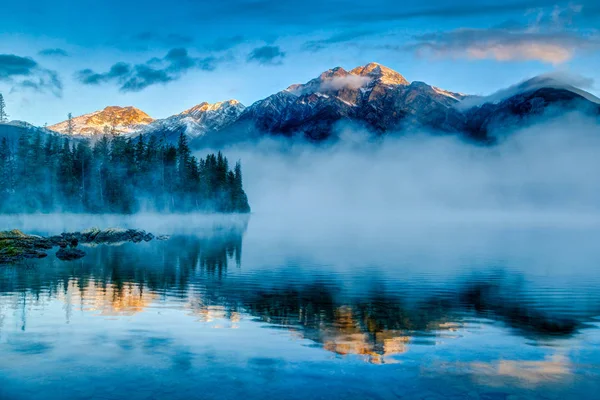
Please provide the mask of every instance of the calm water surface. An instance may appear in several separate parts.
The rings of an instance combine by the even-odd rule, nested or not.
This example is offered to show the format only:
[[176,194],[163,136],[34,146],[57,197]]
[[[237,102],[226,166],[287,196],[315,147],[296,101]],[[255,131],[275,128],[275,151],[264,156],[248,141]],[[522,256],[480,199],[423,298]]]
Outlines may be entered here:
[[113,246],[82,247],[88,256],[75,262],[61,262],[51,254],[46,259],[0,268],[0,399],[236,399],[240,398],[327,399],[595,399],[600,391],[600,229],[592,224],[522,224],[493,222],[420,224],[386,220],[331,222],[325,220],[285,222],[277,218],[255,215],[248,219],[236,217],[140,217],[129,220],[54,216],[2,219],[2,228],[20,227],[28,232],[53,233],[90,227],[130,226],[173,235],[169,241]]

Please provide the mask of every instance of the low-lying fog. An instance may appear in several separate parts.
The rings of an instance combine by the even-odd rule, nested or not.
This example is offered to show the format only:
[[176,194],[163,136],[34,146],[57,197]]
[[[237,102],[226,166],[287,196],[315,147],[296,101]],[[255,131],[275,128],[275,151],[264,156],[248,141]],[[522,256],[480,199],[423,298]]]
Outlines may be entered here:
[[455,137],[418,134],[388,139],[378,143],[364,141],[363,133],[345,129],[340,144],[320,147],[266,140],[256,146],[225,149],[230,160],[242,159],[245,185],[253,211],[251,216],[229,215],[214,216],[138,214],[133,216],[68,214],[0,216],[2,229],[18,228],[31,233],[57,233],[93,227],[126,227],[142,229],[158,234],[190,234],[208,236],[231,231],[243,236],[242,270],[260,270],[267,274],[285,273],[296,264],[306,270],[323,271],[355,271],[360,278],[371,274],[436,272],[432,276],[440,277],[440,270],[455,278],[457,271],[516,271],[534,274],[539,282],[542,276],[561,277],[561,282],[586,289],[587,282],[597,282],[596,266],[600,261],[600,178],[600,127],[595,121],[575,114],[518,131],[504,137],[497,146],[485,147],[464,143]]
[[[365,133],[348,128],[340,127],[342,139],[337,144],[321,147],[267,139],[257,145],[229,148],[224,151],[230,160],[242,159],[245,185],[253,212],[248,225],[248,237],[258,236],[270,245],[288,240],[297,243],[337,242],[360,244],[372,243],[431,243],[431,233],[467,236],[476,241],[488,240],[475,233],[481,229],[528,230],[573,228],[594,231],[600,226],[600,126],[597,121],[574,114],[506,134],[497,146],[485,147],[466,143],[455,137],[420,133],[388,138],[379,142],[367,141]],[[139,214],[134,216],[56,214],[41,215],[0,216],[1,229],[20,228],[27,232],[57,233],[97,226],[102,228],[115,226],[141,228],[157,234],[190,233],[203,234],[229,226],[245,227],[247,217],[233,215],[223,216]]]
[[240,158],[243,162],[245,185],[255,214],[268,214],[287,219],[296,217],[302,221],[365,216],[400,217],[411,220],[462,220],[468,213],[472,218],[504,221],[511,216],[519,221],[530,219],[535,222],[549,218],[562,222],[586,222],[600,210],[600,126],[597,121],[573,114],[560,119],[543,123],[505,135],[497,146],[482,147],[464,143],[455,136],[435,136],[422,133],[387,139],[379,143],[366,142],[364,133],[342,128],[342,139],[339,144],[321,150],[307,145],[285,146],[275,141],[265,141],[256,147],[227,149],[226,153],[233,159]]

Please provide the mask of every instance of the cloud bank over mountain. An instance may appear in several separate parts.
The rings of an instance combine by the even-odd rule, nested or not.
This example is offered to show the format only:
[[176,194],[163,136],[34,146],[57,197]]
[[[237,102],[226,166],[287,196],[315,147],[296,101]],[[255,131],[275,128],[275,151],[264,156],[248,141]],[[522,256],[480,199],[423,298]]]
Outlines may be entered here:
[[248,194],[255,213],[302,218],[307,220],[380,217],[396,221],[426,220],[433,221],[522,223],[526,221],[545,226],[567,222],[584,225],[600,222],[600,182],[589,173],[600,169],[600,127],[595,120],[574,112],[559,119],[553,119],[525,129],[517,129],[494,147],[473,146],[455,137],[440,137],[424,131],[401,137],[390,137],[378,142],[366,140],[364,132],[342,127],[342,140],[333,146],[317,148],[305,144],[266,138],[257,146],[244,147],[234,146],[226,149],[233,159],[240,158],[243,163]]

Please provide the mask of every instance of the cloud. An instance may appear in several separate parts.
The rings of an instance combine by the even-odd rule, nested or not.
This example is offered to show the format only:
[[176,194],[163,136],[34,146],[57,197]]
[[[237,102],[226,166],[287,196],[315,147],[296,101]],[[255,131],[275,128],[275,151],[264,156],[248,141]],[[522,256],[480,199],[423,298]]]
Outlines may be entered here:
[[530,79],[525,80],[517,84],[498,91],[487,96],[469,96],[456,105],[462,109],[467,109],[487,103],[498,103],[507,99],[517,94],[536,90],[548,87],[567,90],[576,93],[590,101],[595,103],[600,104],[600,99],[581,89],[592,89],[594,86],[594,79],[575,74],[559,71],[549,73],[540,75]]
[[124,92],[138,92],[152,85],[168,83],[176,78],[168,73],[167,70],[155,69],[146,65],[136,65],[134,69],[134,73],[126,80],[122,84],[120,90]]
[[137,34],[132,37],[133,41],[146,46],[159,45],[159,46],[170,47],[184,46],[192,44],[194,42],[194,38],[190,36],[174,33],[166,34],[162,34],[155,32],[146,31]]
[[11,54],[0,54],[0,80],[5,80],[10,79],[15,76],[26,76],[31,75],[36,68],[38,68],[38,64],[33,59],[29,58],[22,57]]
[[20,89],[29,89],[38,92],[49,92],[57,97],[61,97],[63,86],[57,72],[45,69],[42,69],[29,79],[25,79],[18,83],[12,88],[11,92],[17,91]]
[[245,37],[241,35],[236,35],[234,36],[221,38],[217,39],[213,42],[206,45],[205,46],[206,49],[214,51],[222,51],[229,50],[244,42],[245,41]]
[[324,39],[314,40],[308,41],[303,45],[304,49],[315,52],[319,51],[324,49],[330,45],[349,42],[351,41],[378,33],[377,31],[368,30],[366,31],[355,31],[341,32]]
[[573,58],[578,51],[585,50],[595,50],[600,48],[600,33],[595,29],[587,32],[567,28],[572,22],[574,17],[581,12],[582,8],[578,6],[569,6],[565,8],[556,7],[550,11],[544,10],[539,11],[533,15],[534,21],[527,25],[512,21],[488,29],[474,28],[462,28],[449,31],[424,34],[414,37],[414,42],[403,48],[413,50],[419,55],[443,58],[490,59],[500,61],[539,61],[552,64],[561,64]]
[[458,29],[453,31],[421,35],[416,37],[416,43],[407,47],[414,50],[418,54],[444,58],[493,59],[499,61],[529,61],[536,60],[548,63],[557,64],[564,63],[573,57],[577,49],[599,46],[592,39],[586,38],[569,33],[542,33],[519,31],[512,31],[501,29]]
[[84,69],[77,72],[75,76],[79,82],[89,85],[97,85],[107,83],[118,83],[122,92],[138,92],[143,90],[150,86],[158,84],[164,84],[178,79],[186,72],[193,69],[209,71],[216,69],[217,64],[223,60],[212,57],[196,57],[190,56],[187,50],[183,48],[171,49],[163,58],[152,58],[144,63],[134,65],[123,62],[119,62],[113,65],[107,72],[99,73],[91,69]]
[[[380,140],[371,140],[370,132],[340,125],[340,140],[330,146],[315,147],[309,144],[266,138],[258,145],[228,147],[227,152],[231,158],[242,160],[245,173],[245,183],[253,210],[257,215],[275,210],[282,215],[318,220],[322,217],[330,218],[379,214],[385,218],[402,215],[407,218],[429,216],[434,220],[446,217],[460,221],[462,211],[482,216],[493,210],[486,218],[503,220],[500,214],[511,215],[519,222],[528,212],[567,217],[571,221],[577,210],[594,213],[600,209],[600,180],[590,178],[585,172],[600,169],[600,138],[597,120],[572,113],[561,117],[544,120],[530,127],[520,128],[501,138],[495,146],[483,147],[466,143],[455,136],[428,134],[424,132],[406,132],[390,133]],[[543,217],[538,221],[545,223],[549,222]],[[396,186],[388,182],[402,182]]]
[[58,57],[68,57],[69,55],[67,51],[63,49],[59,48],[47,48],[49,49],[44,49],[38,52],[39,56]]
[[325,81],[320,85],[320,90],[338,90],[344,88],[357,89],[363,87],[371,81],[371,78],[369,77],[354,75],[349,75],[345,76],[335,77]]
[[56,71],[51,70],[41,67],[36,61],[31,58],[18,56],[13,54],[0,54],[0,82],[6,82],[12,85],[11,92],[18,91],[22,89],[29,89],[38,92],[50,92],[59,98],[62,94],[62,83]]
[[278,65],[282,63],[282,59],[284,58],[286,53],[281,51],[279,46],[266,45],[261,47],[255,48],[247,57],[247,61],[252,62],[256,62],[260,64],[267,65]]
[[76,75],[78,79],[81,83],[86,84],[93,85],[108,82],[112,80],[116,80],[125,79],[131,72],[131,67],[128,63],[120,62],[113,65],[108,72],[104,73],[97,73],[90,69],[86,69],[79,71]]
[[446,19],[452,17],[465,17],[498,15],[518,11],[525,12],[540,7],[552,6],[556,2],[544,0],[531,0],[527,1],[510,2],[499,4],[483,4],[473,5],[472,3],[462,4],[457,4],[450,7],[444,6],[411,9],[406,7],[402,4],[402,10],[398,12],[386,8],[386,12],[367,12],[348,14],[342,17],[346,20],[352,22],[384,22],[422,18],[441,18]]

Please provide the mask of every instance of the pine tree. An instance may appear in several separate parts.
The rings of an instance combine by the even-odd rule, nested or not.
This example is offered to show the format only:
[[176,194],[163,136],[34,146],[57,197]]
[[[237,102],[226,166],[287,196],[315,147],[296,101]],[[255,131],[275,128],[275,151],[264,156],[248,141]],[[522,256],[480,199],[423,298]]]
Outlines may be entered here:
[[146,147],[144,142],[143,135],[140,135],[137,140],[135,147],[135,157],[136,171],[140,174],[144,173],[146,169],[147,160],[146,159]]
[[81,206],[85,209],[89,208],[90,195],[92,191],[90,186],[92,186],[90,181],[92,166],[92,152],[87,141],[81,141],[78,145],[74,154],[74,179],[77,183]]
[[7,199],[12,191],[12,181],[11,177],[12,169],[12,160],[10,147],[7,138],[3,137],[0,143],[0,206],[2,205],[3,201]]
[[6,106],[4,98],[1,92],[0,94],[0,123],[7,122],[8,118],[8,116],[6,112]]
[[46,139],[43,150],[43,168],[44,178],[43,211],[52,211],[54,207],[56,196],[56,172],[57,165],[56,154],[58,154],[58,137],[54,135],[49,135]]
[[73,154],[70,147],[70,143],[68,139],[64,139],[63,146],[59,157],[57,169],[57,178],[56,178],[61,201],[61,204],[68,209],[72,209],[76,192],[76,186],[74,180],[74,173],[73,169],[74,165],[73,158]]
[[72,136],[74,132],[74,125],[72,115],[71,113],[68,113],[67,126],[67,134],[70,136]]
[[[19,136],[17,143],[17,148],[15,158],[15,178],[16,178],[15,182],[17,185],[19,190],[25,192],[31,184],[30,179],[31,177],[29,173],[31,169],[30,160],[31,143],[30,142],[30,132],[27,131]],[[25,200],[29,200],[28,195]]]

